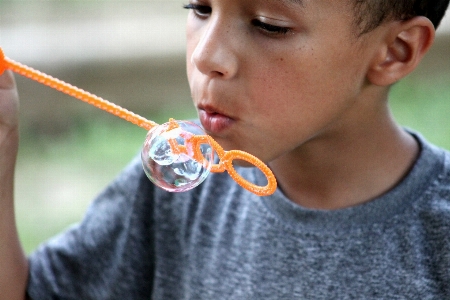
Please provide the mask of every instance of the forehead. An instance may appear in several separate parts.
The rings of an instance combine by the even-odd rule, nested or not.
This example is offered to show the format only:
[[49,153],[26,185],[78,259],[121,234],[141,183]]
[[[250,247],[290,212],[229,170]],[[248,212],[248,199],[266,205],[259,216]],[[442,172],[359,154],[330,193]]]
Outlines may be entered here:
[[305,2],[304,0],[280,0],[278,1],[283,1],[291,3],[297,5],[304,6]]
[[[355,1],[360,2],[364,0],[249,0],[255,4],[258,3],[262,3],[285,6],[294,9],[313,10],[317,8],[322,10],[331,9],[336,9],[342,11],[342,12],[347,11],[346,15],[348,18],[348,9],[354,7]],[[239,2],[246,2],[243,0],[239,0]]]

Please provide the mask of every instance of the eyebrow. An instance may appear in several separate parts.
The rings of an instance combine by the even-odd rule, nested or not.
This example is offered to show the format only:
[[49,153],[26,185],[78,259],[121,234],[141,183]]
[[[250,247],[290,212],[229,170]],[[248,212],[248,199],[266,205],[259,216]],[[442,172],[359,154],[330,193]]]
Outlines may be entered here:
[[286,1],[294,4],[299,5],[303,7],[305,6],[305,1],[303,0],[286,0]]
[[308,0],[262,0],[262,2],[274,3],[290,8],[300,7],[304,10],[308,2],[311,2]]
[[290,4],[297,5],[303,7],[307,6],[306,5],[305,0],[277,0],[279,1],[287,3],[285,4]]

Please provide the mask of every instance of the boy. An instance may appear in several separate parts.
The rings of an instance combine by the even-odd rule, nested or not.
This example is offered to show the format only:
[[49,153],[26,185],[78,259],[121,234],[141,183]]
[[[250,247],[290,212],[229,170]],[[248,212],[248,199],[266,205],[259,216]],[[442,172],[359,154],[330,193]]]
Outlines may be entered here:
[[[271,197],[258,197],[237,186],[226,174],[212,175],[198,188],[186,193],[168,193],[156,188],[147,180],[137,159],[96,199],[81,224],[42,246],[26,261],[20,249],[13,220],[12,180],[17,143],[17,105],[14,82],[8,72],[2,78],[0,144],[0,173],[2,185],[0,203],[0,286],[2,299],[20,299],[24,297],[28,271],[28,295],[33,299],[421,299],[449,299],[450,292],[450,154],[429,144],[418,134],[405,131],[393,121],[387,105],[389,87],[415,69],[433,42],[435,30],[450,1],[309,0],[194,0],[184,7],[191,9],[187,25],[187,70],[193,100],[204,128],[226,149],[240,149],[251,153],[268,163],[278,180],[279,188]],[[262,185],[264,179],[253,168],[239,168],[244,177]]]

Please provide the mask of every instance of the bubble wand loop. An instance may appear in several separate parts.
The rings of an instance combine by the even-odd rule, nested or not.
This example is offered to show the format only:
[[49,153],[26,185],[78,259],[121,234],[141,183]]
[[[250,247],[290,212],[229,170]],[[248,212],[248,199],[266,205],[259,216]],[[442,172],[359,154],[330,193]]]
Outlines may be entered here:
[[[7,69],[35,81],[90,104],[147,130],[148,134],[142,152],[144,170],[151,181],[166,190],[175,192],[188,190],[200,184],[211,171],[216,173],[227,171],[232,178],[242,187],[257,195],[264,196],[272,194],[276,189],[277,183],[272,171],[261,161],[251,154],[238,150],[225,151],[213,138],[205,134],[197,134],[189,127],[196,126],[192,123],[170,119],[168,123],[160,125],[99,97],[60,80],[24,65],[6,57],[0,47],[0,76]],[[232,162],[236,159],[247,161],[262,171],[268,182],[266,186],[258,186],[246,180],[235,171]],[[212,164],[214,152],[219,156],[219,164]]]

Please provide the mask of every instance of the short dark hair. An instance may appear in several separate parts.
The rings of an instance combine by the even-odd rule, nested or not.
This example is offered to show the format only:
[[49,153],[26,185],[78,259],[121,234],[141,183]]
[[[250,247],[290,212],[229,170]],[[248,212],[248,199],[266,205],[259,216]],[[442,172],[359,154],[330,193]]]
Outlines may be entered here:
[[448,7],[450,0],[352,0],[355,4],[355,8],[356,24],[362,35],[375,29],[385,21],[390,20],[407,20],[417,16],[423,16],[428,18],[437,29]]

